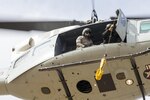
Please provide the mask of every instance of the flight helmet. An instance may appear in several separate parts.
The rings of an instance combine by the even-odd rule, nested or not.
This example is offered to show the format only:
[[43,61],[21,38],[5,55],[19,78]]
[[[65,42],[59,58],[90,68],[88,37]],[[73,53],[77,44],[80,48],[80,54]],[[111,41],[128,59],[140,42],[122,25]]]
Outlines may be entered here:
[[91,29],[90,28],[86,28],[82,31],[82,35],[85,36],[87,34],[91,35]]

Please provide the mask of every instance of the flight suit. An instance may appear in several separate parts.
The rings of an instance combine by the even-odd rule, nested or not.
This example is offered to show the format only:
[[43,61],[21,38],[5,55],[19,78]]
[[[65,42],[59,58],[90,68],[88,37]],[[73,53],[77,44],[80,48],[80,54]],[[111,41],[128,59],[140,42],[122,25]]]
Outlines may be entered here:
[[83,36],[79,36],[76,40],[76,44],[77,48],[82,48],[87,47],[93,45],[93,41],[88,37]]

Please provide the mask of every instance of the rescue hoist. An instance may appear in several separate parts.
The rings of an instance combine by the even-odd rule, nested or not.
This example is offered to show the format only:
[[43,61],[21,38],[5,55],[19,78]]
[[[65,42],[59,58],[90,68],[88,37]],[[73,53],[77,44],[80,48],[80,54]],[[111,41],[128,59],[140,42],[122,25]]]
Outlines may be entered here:
[[[101,80],[102,76],[103,76],[104,70],[103,69],[106,63],[106,60],[107,54],[104,54],[104,56],[101,60],[99,68],[96,70],[95,79],[97,80]],[[107,32],[109,29],[110,33],[108,42],[109,44],[112,36],[112,34],[115,22],[113,24],[109,24],[106,26]]]

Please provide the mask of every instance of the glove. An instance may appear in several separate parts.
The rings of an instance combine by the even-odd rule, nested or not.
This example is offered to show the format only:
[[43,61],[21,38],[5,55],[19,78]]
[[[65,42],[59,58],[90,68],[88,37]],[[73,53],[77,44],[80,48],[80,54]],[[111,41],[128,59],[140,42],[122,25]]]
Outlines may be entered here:
[[112,32],[114,27],[113,23],[108,30]]

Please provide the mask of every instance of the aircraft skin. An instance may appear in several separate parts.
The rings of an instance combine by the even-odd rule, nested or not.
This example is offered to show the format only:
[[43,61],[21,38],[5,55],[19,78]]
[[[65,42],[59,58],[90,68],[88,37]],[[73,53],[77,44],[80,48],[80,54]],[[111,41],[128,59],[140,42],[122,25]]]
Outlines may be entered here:
[[[126,100],[126,98],[130,98],[130,100],[135,100],[135,98],[142,96],[140,91],[136,77],[130,61],[129,59],[123,59],[107,62],[108,66],[105,67],[105,71],[104,75],[112,75],[111,76],[113,80],[111,82],[108,78],[108,82],[110,81],[110,82],[103,85],[106,90],[101,90],[105,92],[100,92],[100,87],[97,86],[97,83],[94,77],[96,69],[97,69],[99,65],[99,61],[94,62],[84,63],[82,65],[82,62],[101,58],[106,51],[107,50],[107,54],[111,57],[123,55],[130,54],[144,50],[146,50],[149,45],[150,42],[145,43],[140,43],[133,47],[124,43],[117,43],[110,46],[109,44],[105,45],[100,45],[82,49],[77,50],[64,54],[54,57],[30,69],[11,82],[7,84],[6,85],[7,90],[6,92],[15,96],[22,98],[26,100],[49,100],[47,99],[54,100],[87,100],[96,100],[100,98],[102,99],[100,100],[109,100],[110,98],[113,100],[119,99]],[[145,65],[149,64],[149,60],[150,56],[147,54],[141,57],[137,58],[136,59],[137,66],[140,67],[138,69],[146,94],[148,94],[150,90],[149,84],[149,80],[144,78],[143,73],[145,70]],[[91,84],[92,91],[88,93],[84,93],[80,92],[77,88],[77,84],[81,81],[85,80]],[[50,89],[50,93],[44,95],[41,91],[42,86],[43,87],[47,87]],[[117,80],[116,75],[119,73],[124,73],[126,78],[121,80]],[[70,92],[68,96],[61,81],[64,81],[67,85]],[[128,79],[132,79],[134,81],[134,85],[129,86],[124,82]],[[56,67],[57,68],[53,68],[47,71],[39,71],[39,68],[50,67],[52,66]],[[57,71],[57,70],[61,70],[63,74],[64,79],[62,80],[61,80]],[[73,64],[67,67],[63,66],[63,64],[70,64],[70,62],[78,62],[79,64]],[[113,88],[108,86],[112,84],[116,84]],[[61,65],[60,67],[55,66],[57,65]],[[69,99],[69,95],[71,98],[73,99]],[[82,86],[84,84],[81,84],[81,88]],[[107,76],[106,77],[105,81],[106,79],[107,81]],[[18,70],[17,67],[16,70]]]
[[[56,30],[51,31],[46,33],[47,37],[37,44],[35,45],[31,45],[33,40],[31,38],[28,44],[17,49],[16,47],[12,53],[17,56],[13,58],[11,68],[7,71],[1,71],[0,76],[0,95],[8,95],[10,94],[23,99],[28,100],[111,100],[127,100],[128,97],[131,100],[141,97],[145,100],[145,95],[150,95],[150,61],[149,63],[150,55],[149,56],[150,48],[150,40],[143,41],[137,40],[139,42],[134,42],[129,39],[129,41],[133,43],[128,43],[128,35],[113,35],[113,40],[109,43],[102,43],[101,33],[104,31],[105,27],[108,23],[114,23],[114,21],[107,21],[105,22],[101,22],[95,23],[79,26],[68,27]],[[84,28],[90,27],[93,33],[92,39],[95,45],[85,48],[76,49],[75,40],[81,33]],[[104,68],[104,73],[101,80],[96,80],[95,75],[96,71],[99,67],[100,62],[104,55],[107,54],[106,61],[106,65]],[[28,48],[29,44],[32,46]]]

